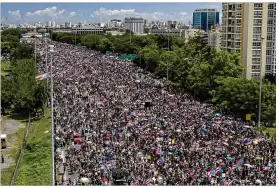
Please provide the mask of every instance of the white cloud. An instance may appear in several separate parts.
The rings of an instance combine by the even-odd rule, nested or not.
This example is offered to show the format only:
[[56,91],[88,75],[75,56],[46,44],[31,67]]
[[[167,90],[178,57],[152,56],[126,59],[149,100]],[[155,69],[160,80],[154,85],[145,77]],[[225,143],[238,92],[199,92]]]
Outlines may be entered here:
[[69,14],[69,18],[70,17],[76,16],[76,12],[72,11],[74,12],[70,12]]
[[21,20],[22,18],[20,11],[21,10],[16,10],[14,11],[8,11],[9,19],[13,20],[14,21]]
[[90,14],[90,17],[97,21],[101,21],[101,22],[105,21],[109,21],[112,19],[118,19],[123,20],[127,17],[141,17],[145,19],[157,21],[158,20],[162,21],[173,20],[180,21],[184,23],[188,23],[189,20],[191,20],[191,16],[186,12],[176,12],[172,13],[160,12],[150,12],[152,13],[144,12],[138,12],[134,9],[118,9],[111,10],[113,9],[107,9],[103,7],[101,7],[101,8],[94,12]]
[[183,16],[187,16],[189,14],[186,12],[180,12],[180,15]]
[[101,7],[100,9],[94,12],[95,15],[100,16],[105,15],[103,16],[108,16],[123,15],[133,14],[135,13],[135,9],[129,9],[111,10],[111,9],[109,10],[105,8]]
[[33,12],[26,12],[25,16],[26,20],[27,21],[32,22],[36,22],[40,21],[41,22],[49,20],[49,21],[53,21],[60,22],[69,21],[69,17],[73,17],[76,16],[76,12],[75,11],[71,12],[68,12],[64,9],[59,10],[56,6],[52,6],[54,7],[49,7],[42,10],[38,10]]

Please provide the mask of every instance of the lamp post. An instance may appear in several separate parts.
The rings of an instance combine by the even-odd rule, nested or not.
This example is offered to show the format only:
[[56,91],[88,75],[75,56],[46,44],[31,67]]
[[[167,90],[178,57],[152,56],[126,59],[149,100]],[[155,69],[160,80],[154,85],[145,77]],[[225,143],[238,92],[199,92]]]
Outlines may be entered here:
[[[260,77],[259,92],[259,105],[258,120],[258,126],[260,129],[261,117],[261,103],[262,87],[262,63],[263,55],[261,55],[260,66]],[[263,46],[265,38],[266,37],[261,36],[261,54],[263,54]]]
[[[169,79],[169,61],[167,64],[167,82]],[[168,51],[170,51],[169,40],[170,29],[167,30],[168,34]]]
[[55,153],[54,148],[54,123],[53,110],[54,112],[53,105],[53,76],[52,72],[53,74],[52,63],[52,53],[55,51],[53,50],[54,46],[53,45],[49,45],[50,50],[48,51],[50,51],[51,67],[51,138],[52,148],[51,146],[52,154],[52,183],[54,187],[55,183],[55,161],[54,156],[55,158],[54,151]]
[[37,57],[36,59],[37,53],[37,37],[35,35],[35,63],[34,61],[35,65],[35,70],[36,68],[36,61]]

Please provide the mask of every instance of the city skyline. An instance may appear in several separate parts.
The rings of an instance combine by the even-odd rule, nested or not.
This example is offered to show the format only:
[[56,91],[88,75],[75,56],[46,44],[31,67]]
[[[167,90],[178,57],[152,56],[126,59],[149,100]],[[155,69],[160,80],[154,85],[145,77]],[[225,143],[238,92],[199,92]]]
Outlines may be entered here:
[[206,8],[216,8],[220,13],[220,21],[222,17],[222,3],[2,3],[1,11],[2,13],[1,18],[2,24],[15,24],[17,25],[25,22],[31,24],[39,22],[44,23],[47,21],[54,21],[58,24],[63,24],[69,20],[73,23],[84,22],[88,23],[101,22],[108,22],[112,19],[119,19],[123,21],[125,17],[141,17],[150,21],[162,21],[175,20],[187,24],[192,21],[193,13],[195,9]]

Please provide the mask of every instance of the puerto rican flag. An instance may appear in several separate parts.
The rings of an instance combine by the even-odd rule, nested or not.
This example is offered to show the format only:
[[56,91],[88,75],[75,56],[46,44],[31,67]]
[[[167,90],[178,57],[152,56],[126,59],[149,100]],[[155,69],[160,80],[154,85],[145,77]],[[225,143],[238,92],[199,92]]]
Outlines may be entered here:
[[218,173],[222,173],[223,171],[221,167],[219,167],[215,169],[215,173],[217,174]]
[[162,156],[161,158],[157,160],[157,164],[160,165],[162,165],[164,162],[164,158]]
[[150,185],[148,184],[152,183],[153,179],[152,181],[152,178],[147,179],[144,183],[146,185]]
[[139,180],[136,180],[133,184],[134,186],[139,185]]
[[215,171],[213,170],[212,170],[208,172],[207,175],[209,178],[210,178],[215,175]]

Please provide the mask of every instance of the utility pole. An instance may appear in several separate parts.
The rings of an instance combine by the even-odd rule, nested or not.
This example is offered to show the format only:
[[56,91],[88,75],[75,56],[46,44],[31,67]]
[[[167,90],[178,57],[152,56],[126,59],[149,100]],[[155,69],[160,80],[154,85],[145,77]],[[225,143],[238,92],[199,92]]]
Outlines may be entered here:
[[[167,82],[169,79],[169,61],[167,64]],[[167,30],[168,32],[168,51],[170,51],[169,39],[170,31],[171,30]]]
[[131,32],[132,26],[130,29],[130,44],[131,42]]
[[75,32],[75,47],[76,45],[76,30]]
[[50,53],[51,63],[51,136],[52,148],[51,146],[52,150],[52,183],[54,187],[55,184],[55,158],[54,151],[55,153],[54,148],[54,121],[53,110],[54,112],[53,105],[53,74],[52,59],[53,45],[50,45],[51,50],[50,48],[51,55]]
[[[263,55],[261,55],[260,64],[260,77],[259,92],[259,105],[258,120],[258,126],[260,129],[261,117],[261,103],[262,87],[262,63]],[[262,36],[261,39],[261,54],[263,54],[263,46],[265,38]]]
[[36,61],[37,51],[36,46],[37,48],[37,39],[35,35],[35,70],[36,68]]

